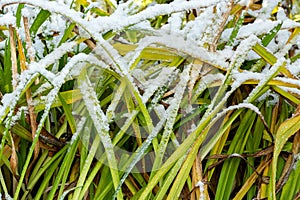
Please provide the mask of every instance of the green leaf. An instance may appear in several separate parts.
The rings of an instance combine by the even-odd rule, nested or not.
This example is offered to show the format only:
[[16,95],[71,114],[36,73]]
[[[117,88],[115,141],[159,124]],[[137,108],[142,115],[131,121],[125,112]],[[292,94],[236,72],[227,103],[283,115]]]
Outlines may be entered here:
[[76,25],[75,23],[71,23],[67,29],[65,31],[63,36],[60,41],[58,45],[59,46],[63,43],[67,41],[67,40],[70,36],[73,30]]
[[246,12],[243,11],[243,12],[237,22],[233,29],[233,30],[227,43],[230,46],[232,46],[237,35],[244,21],[245,16]]
[[62,104],[62,106],[65,112],[66,117],[70,127],[72,133],[74,134],[76,130],[76,124],[74,119],[74,115],[73,117],[72,112],[70,107],[69,104],[68,106],[66,102],[60,93],[58,93],[58,95],[59,99]]
[[280,200],[293,199],[295,199],[295,196],[300,189],[300,181],[299,177],[300,173],[300,162],[299,157],[297,158],[298,157],[294,155],[296,160],[294,164],[293,162],[293,168],[291,173],[286,183],[283,187],[282,192],[280,198]]
[[266,47],[276,35],[280,29],[282,25],[282,23],[279,23],[278,25],[271,30],[268,34],[264,36],[261,42],[262,43],[264,47]]
[[17,27],[21,28],[20,27],[20,25],[22,14],[22,9],[24,8],[24,4],[19,4],[16,12],[16,23]]
[[30,33],[34,34],[34,36],[37,32],[40,26],[46,21],[48,17],[50,17],[51,14],[52,13],[47,10],[41,10],[35,19],[33,23],[30,28]]
[[7,93],[12,92],[12,68],[11,57],[11,53],[10,51],[11,49],[8,41],[5,45],[5,50],[4,63],[3,74],[3,78],[0,82],[1,87],[3,87],[3,93]]
[[[233,159],[226,160],[223,165],[218,183],[218,185],[216,193],[216,199],[225,199],[223,200],[229,199],[236,175],[238,167],[239,167],[240,159],[238,158],[231,158]],[[251,128],[255,120],[256,112],[255,114],[252,110],[248,110],[239,125],[239,127],[231,143],[228,151],[227,154],[239,153],[239,154],[243,152],[249,135],[251,130]]]

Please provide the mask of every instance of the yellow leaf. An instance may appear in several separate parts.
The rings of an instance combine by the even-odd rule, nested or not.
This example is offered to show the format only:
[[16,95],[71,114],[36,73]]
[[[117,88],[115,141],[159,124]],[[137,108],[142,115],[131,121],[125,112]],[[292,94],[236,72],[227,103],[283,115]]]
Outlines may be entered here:
[[90,4],[86,1],[88,0],[76,0],[76,4],[83,5],[81,6],[86,7]]
[[300,32],[300,28],[298,27],[296,28],[295,28],[293,32],[290,36],[287,42],[286,43],[286,44],[290,43],[290,41],[296,37]]

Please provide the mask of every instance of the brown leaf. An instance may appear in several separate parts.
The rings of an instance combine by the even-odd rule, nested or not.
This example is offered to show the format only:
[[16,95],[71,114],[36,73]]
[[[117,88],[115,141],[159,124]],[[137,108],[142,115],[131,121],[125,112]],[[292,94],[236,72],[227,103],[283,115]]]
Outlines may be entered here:
[[10,165],[12,171],[14,176],[17,180],[19,178],[18,171],[18,159],[17,155],[14,141],[12,137],[11,138],[12,146],[11,150]]

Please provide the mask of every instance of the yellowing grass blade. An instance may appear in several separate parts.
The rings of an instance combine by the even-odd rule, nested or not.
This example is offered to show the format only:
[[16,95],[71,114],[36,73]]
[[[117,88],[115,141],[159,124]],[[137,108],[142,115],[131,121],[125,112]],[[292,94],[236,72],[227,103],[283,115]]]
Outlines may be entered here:
[[295,134],[296,132],[300,130],[300,115],[299,113],[295,114],[292,118],[288,119],[282,123],[279,127],[275,137],[275,143],[273,156],[272,169],[271,180],[270,178],[271,184],[271,190],[269,195],[270,199],[276,199],[276,193],[275,189],[276,181],[277,163],[279,155],[285,143],[287,142],[288,138]]

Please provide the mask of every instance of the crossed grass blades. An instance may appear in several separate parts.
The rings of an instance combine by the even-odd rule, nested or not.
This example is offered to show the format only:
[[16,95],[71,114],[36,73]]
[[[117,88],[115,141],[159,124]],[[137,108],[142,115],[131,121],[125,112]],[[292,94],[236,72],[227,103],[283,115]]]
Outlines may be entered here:
[[[1,48],[0,60],[1,68],[0,78],[1,102],[0,112],[1,152],[0,184],[1,194],[7,199],[170,199],[298,199],[300,194],[299,167],[299,97],[298,63],[299,7],[297,1],[253,1],[248,4],[232,1],[212,1],[205,3],[194,1],[128,1],[124,3],[106,0],[98,4],[83,0],[62,5],[54,1],[49,2],[24,0],[3,0],[1,4],[0,28]],[[248,27],[262,19],[266,20],[260,24],[262,28],[257,31]],[[283,34],[288,35],[283,42],[279,39]],[[281,42],[281,48],[271,48],[272,44],[279,46]]]

